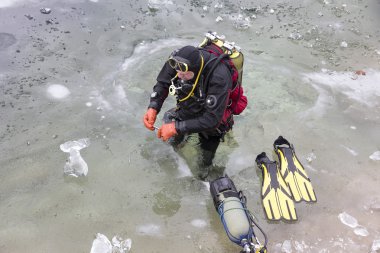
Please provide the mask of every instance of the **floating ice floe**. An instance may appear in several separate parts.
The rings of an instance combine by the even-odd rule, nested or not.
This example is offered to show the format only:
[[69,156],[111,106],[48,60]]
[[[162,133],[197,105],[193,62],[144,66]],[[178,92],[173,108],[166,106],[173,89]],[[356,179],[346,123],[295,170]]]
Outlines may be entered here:
[[371,155],[369,157],[370,159],[376,161],[380,161],[380,151],[376,151]]
[[100,233],[97,233],[96,237],[93,242],[92,245],[90,253],[125,253],[129,251],[130,251],[132,243],[131,239],[127,238],[129,239],[124,240],[118,236],[114,236],[112,239],[112,244],[106,236]]
[[379,250],[380,250],[380,239],[376,239],[378,240],[374,240],[371,248],[371,252],[375,253],[376,252]]
[[51,9],[49,8],[41,8],[40,11],[42,14],[50,14],[51,13]]
[[68,88],[63,85],[59,84],[53,84],[48,86],[47,91],[48,96],[55,99],[63,99],[70,95],[70,92]]
[[338,214],[338,217],[342,223],[352,228],[356,228],[359,225],[357,219],[345,212]]
[[369,235],[369,233],[367,229],[363,226],[359,225],[357,219],[350,215],[345,212],[341,213],[338,216],[342,223],[352,228],[354,228],[354,230],[353,232],[357,235],[362,236],[364,237]]
[[354,233],[357,235],[362,236],[364,237],[369,235],[369,234],[368,230],[364,227],[359,225],[360,226],[358,226],[354,229]]
[[84,138],[76,141],[69,141],[64,143],[60,145],[60,149],[64,152],[69,153],[69,156],[67,161],[64,167],[64,174],[71,176],[77,177],[82,176],[86,176],[88,172],[88,166],[87,164],[81,156],[80,154],[80,150],[90,145],[90,141],[88,138]]

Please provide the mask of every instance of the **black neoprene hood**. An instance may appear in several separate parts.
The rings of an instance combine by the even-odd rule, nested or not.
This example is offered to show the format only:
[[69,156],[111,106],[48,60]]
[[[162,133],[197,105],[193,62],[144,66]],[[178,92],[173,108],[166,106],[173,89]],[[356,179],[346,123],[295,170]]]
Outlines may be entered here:
[[196,73],[198,72],[201,64],[201,58],[199,50],[196,47],[192,46],[186,46],[181,48],[175,52],[175,56],[178,56],[182,58],[186,59],[190,62],[189,67],[189,71]]

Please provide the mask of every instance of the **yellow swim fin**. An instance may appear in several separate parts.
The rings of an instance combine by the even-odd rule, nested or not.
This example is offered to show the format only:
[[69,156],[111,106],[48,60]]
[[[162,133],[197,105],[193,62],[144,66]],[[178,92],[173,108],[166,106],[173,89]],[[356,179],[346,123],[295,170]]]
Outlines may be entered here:
[[277,153],[280,164],[280,172],[283,178],[287,184],[296,203],[302,201],[310,202],[316,202],[317,200],[313,187],[309,178],[304,168],[296,156],[293,145],[290,144],[286,139],[281,136],[279,136],[277,140],[273,143],[276,154]]
[[262,171],[263,179],[261,195],[262,195],[262,201],[264,209],[266,216],[269,220],[280,220],[281,218],[288,221],[297,221],[297,216],[293,200],[290,191],[281,175],[279,171],[277,162],[271,160],[267,157],[265,151],[256,157],[256,162],[258,166]]

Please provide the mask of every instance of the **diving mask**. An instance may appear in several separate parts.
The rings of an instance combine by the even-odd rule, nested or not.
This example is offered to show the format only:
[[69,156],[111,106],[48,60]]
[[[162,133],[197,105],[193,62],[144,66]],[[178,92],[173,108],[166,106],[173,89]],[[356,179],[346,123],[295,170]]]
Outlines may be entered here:
[[175,53],[174,53],[169,57],[168,62],[171,68],[175,69],[176,71],[187,72],[189,69],[190,62],[186,59],[175,55]]

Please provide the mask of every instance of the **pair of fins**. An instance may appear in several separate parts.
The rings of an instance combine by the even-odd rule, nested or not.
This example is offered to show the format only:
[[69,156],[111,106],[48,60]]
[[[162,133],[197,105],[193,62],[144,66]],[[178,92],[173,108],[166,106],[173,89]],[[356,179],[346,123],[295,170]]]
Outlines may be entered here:
[[260,154],[256,157],[256,163],[262,170],[263,179],[261,196],[265,212],[268,219],[273,221],[280,220],[281,218],[287,221],[297,221],[297,215],[294,202],[306,201],[307,202],[316,202],[317,200],[315,193],[310,180],[304,168],[298,159],[295,154],[294,147],[286,139],[281,136],[280,135],[273,145],[276,154],[277,154],[280,164],[275,161],[271,161],[264,152]]

